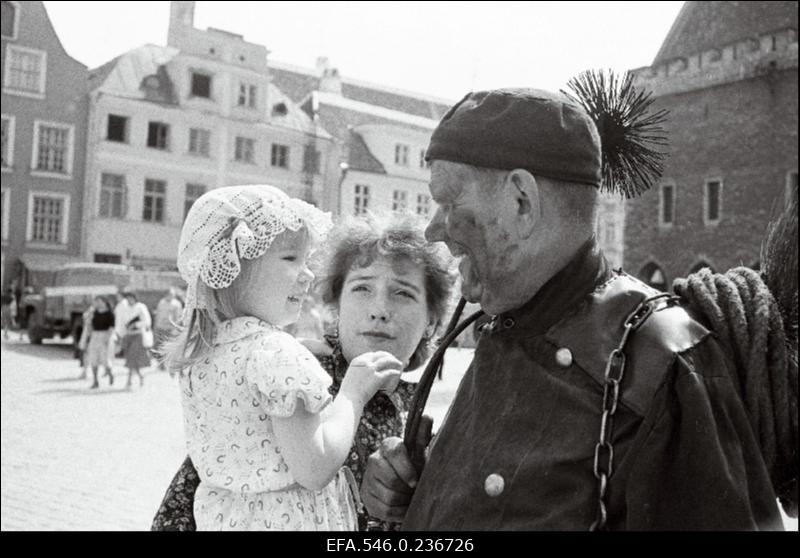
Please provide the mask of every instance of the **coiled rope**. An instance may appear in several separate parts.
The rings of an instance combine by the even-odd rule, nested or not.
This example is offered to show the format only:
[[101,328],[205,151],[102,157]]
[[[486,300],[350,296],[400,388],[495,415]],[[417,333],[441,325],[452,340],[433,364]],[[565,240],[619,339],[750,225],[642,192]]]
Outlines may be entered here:
[[691,308],[705,319],[708,325],[717,335],[736,365],[735,379],[751,425],[757,438],[775,490],[786,513],[797,518],[798,438],[798,370],[796,324],[785,324],[781,308],[761,275],[752,269],[739,267],[722,274],[715,274],[706,268],[684,279],[677,279],[673,284],[673,290],[688,302]]

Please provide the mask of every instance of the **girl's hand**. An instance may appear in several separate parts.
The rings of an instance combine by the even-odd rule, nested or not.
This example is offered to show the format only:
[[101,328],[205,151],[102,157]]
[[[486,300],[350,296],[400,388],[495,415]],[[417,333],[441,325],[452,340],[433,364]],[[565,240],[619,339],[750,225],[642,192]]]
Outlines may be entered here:
[[363,405],[372,398],[377,391],[382,389],[390,392],[397,386],[403,366],[402,362],[386,351],[376,351],[362,354],[357,357],[351,362],[341,386],[341,392],[356,398]]

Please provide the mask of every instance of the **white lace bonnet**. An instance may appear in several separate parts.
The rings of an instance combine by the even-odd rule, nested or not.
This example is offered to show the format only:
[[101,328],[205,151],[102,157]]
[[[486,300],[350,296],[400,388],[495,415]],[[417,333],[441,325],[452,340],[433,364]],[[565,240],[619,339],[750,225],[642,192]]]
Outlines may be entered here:
[[263,255],[276,237],[288,229],[295,232],[305,225],[313,237],[320,238],[326,234],[332,225],[330,213],[324,212],[305,202],[288,196],[276,187],[265,185],[247,185],[217,188],[208,192],[195,201],[185,220],[179,244],[177,263],[180,274],[187,283],[187,290],[184,320],[196,309],[207,308],[209,301],[197,290],[198,279],[213,289],[220,289],[229,286],[239,274],[241,269],[240,258],[254,259]]

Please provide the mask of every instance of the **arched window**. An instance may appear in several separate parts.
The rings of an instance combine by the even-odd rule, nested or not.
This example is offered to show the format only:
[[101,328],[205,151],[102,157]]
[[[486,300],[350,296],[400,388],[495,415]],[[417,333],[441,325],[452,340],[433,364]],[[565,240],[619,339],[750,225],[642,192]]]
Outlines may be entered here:
[[704,268],[708,268],[713,273],[715,272],[714,268],[710,264],[703,260],[702,260],[697,263],[689,270],[689,275],[697,272]]
[[667,291],[668,289],[666,277],[660,266],[653,262],[648,262],[641,270],[639,274],[640,279],[653,288],[663,291]]

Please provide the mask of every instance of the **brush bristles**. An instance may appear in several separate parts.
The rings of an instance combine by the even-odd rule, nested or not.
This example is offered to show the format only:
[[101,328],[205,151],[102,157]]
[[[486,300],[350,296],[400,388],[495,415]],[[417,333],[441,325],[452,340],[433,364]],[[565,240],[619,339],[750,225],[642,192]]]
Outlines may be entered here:
[[603,183],[600,190],[621,194],[628,198],[635,197],[650,188],[661,176],[666,155],[655,148],[667,145],[666,132],[661,126],[669,112],[662,110],[649,114],[648,110],[653,102],[650,94],[636,89],[633,84],[633,77],[627,72],[620,78],[613,73],[589,70],[570,80],[567,85],[573,93],[561,92],[583,107],[596,124],[601,139]]

